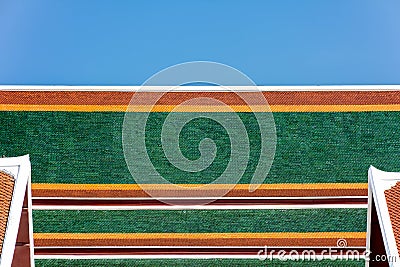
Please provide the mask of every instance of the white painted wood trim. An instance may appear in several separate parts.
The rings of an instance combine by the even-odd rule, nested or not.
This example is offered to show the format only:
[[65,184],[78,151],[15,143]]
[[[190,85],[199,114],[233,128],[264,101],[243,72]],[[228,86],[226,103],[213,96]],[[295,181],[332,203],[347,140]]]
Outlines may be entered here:
[[230,91],[234,90],[241,91],[318,91],[387,91],[400,90],[400,85],[324,85],[318,86],[320,85],[284,86],[109,86],[89,85],[79,86],[57,85],[0,85],[0,90],[7,91],[104,91],[125,92],[146,91],[162,92],[167,90],[178,91],[204,91],[208,92],[217,91]]
[[[386,199],[384,193],[385,190],[389,189],[397,183],[400,179],[400,173],[390,172],[386,172],[379,170],[372,166],[371,166],[368,173],[368,177],[371,187],[372,194],[374,199],[377,213],[384,242],[387,255],[396,259],[396,262],[389,262],[389,266],[394,267],[400,267],[400,262],[399,253],[397,248],[394,234],[391,222],[387,204]],[[367,236],[371,235],[367,232]]]
[[[0,259],[0,267],[7,267],[11,266],[13,258],[17,236],[19,228],[23,203],[26,191],[28,181],[29,181],[31,173],[31,167],[29,158],[29,154],[24,156],[8,158],[0,158],[0,169],[12,174],[15,180],[14,188],[5,235],[3,243],[3,247]],[[31,258],[31,266],[34,266],[33,258]]]

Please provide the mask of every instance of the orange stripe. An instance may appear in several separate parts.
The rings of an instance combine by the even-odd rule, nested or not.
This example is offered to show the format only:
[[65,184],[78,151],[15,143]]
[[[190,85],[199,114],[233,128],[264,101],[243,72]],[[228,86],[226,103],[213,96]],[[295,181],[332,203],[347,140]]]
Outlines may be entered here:
[[391,105],[274,105],[270,106],[271,112],[363,112],[376,111],[374,112],[383,111],[400,111],[400,105],[396,104]]
[[56,111],[79,112],[125,112],[127,108],[127,105],[40,105],[18,104],[0,104],[0,111]]
[[[32,190],[62,190],[69,191],[84,190],[119,190],[123,191],[142,190],[139,184],[68,184],[46,183],[32,183]],[[349,189],[368,189],[368,183],[324,183],[306,184],[284,183],[279,184],[263,184],[257,189],[268,190],[277,190],[290,188],[292,190],[303,190],[305,189],[309,190],[328,189],[332,190]],[[168,190],[169,188],[176,190],[174,186],[180,186],[184,190],[190,188],[195,188],[201,190],[201,187],[205,184],[177,184],[172,187],[167,184],[147,184],[145,188],[148,188]],[[233,185],[227,184],[214,184],[209,186],[216,190],[229,188]],[[232,190],[244,190],[249,189],[250,184],[236,184]]]
[[[129,110],[133,112],[267,112],[271,111],[276,113],[281,112],[344,112],[395,111],[400,111],[400,104],[394,104],[392,105],[270,105],[269,107],[258,105],[251,106],[239,105],[232,105],[228,108],[225,106],[214,106],[208,105],[200,106],[182,105],[178,106],[172,105],[157,105],[153,106],[145,105],[141,105],[129,106]],[[14,104],[2,104],[0,107],[0,111],[50,111],[54,112],[58,111],[71,112],[127,112],[128,106],[126,105],[36,105]]]
[[366,238],[366,232],[309,232],[305,233],[293,232],[268,232],[266,233],[34,233],[34,239],[85,239],[90,240],[105,239],[205,239],[228,238],[236,239],[249,238],[263,238],[274,239],[279,238],[298,239],[300,238],[305,239],[309,238],[316,239],[336,238],[339,237],[344,239],[359,238]]

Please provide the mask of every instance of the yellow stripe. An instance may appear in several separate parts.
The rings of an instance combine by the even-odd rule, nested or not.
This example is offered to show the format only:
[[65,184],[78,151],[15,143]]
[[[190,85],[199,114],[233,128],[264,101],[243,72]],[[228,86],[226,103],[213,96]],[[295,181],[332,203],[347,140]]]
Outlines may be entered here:
[[[245,105],[219,106],[204,106],[182,105],[178,106],[172,105],[155,105],[157,106],[141,105],[129,106],[129,110],[133,112],[205,112],[266,112],[270,111],[275,112],[357,112],[380,111],[400,111],[400,105],[396,104],[391,105],[272,105],[268,107],[264,106],[256,105],[250,107]],[[14,104],[2,104],[0,107],[0,111],[55,111],[78,112],[127,112],[128,106],[126,105],[36,105]]]
[[362,239],[366,238],[366,232],[311,232],[307,233],[285,232],[272,232],[267,233],[34,233],[34,240],[45,239],[57,239],[61,240],[65,239],[69,240],[74,239],[79,240],[83,239],[87,240],[110,239],[213,239],[226,238],[233,239],[254,238],[283,239],[281,238],[290,239],[329,239],[333,238],[352,239]]
[[[32,190],[55,190],[72,191],[89,190],[93,191],[100,190],[112,190],[125,191],[142,190],[141,186],[137,184],[70,184],[48,183],[34,183],[32,186]],[[305,184],[284,183],[280,184],[262,184],[257,190],[279,190],[283,189],[298,190],[309,190],[330,189],[334,190],[351,189],[360,189],[364,190],[368,189],[368,183],[315,183]],[[205,184],[179,184],[170,186],[166,184],[146,184],[146,189],[149,188],[168,190],[168,186],[175,191],[177,185],[181,187],[181,189],[190,188],[194,188],[210,190],[214,189],[217,190],[229,188],[233,186],[229,184],[212,184],[214,185],[207,184],[207,187],[201,187]],[[233,190],[244,190],[249,189],[249,184],[238,184],[234,186]]]

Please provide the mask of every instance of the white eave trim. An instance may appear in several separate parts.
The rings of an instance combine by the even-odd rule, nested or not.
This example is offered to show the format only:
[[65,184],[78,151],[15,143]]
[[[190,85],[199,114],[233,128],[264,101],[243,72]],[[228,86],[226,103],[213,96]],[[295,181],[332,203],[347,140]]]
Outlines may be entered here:
[[125,92],[146,91],[163,91],[167,90],[180,91],[204,91],[208,92],[215,91],[252,91],[256,90],[267,91],[389,91],[400,90],[400,85],[323,85],[319,86],[319,85],[286,86],[255,86],[235,86],[231,85],[221,86],[145,86],[147,87],[139,86],[109,86],[87,85],[78,86],[58,85],[0,85],[0,90],[7,91],[108,91]]
[[[0,158],[0,169],[8,173],[14,177],[15,181],[13,194],[8,217],[7,224],[0,261],[0,267],[7,267],[11,266],[14,254],[15,246],[20,223],[22,208],[28,182],[30,180],[31,170],[29,155],[18,157]],[[31,266],[35,266],[32,257],[32,250],[31,252]]]
[[369,170],[368,175],[370,190],[373,196],[381,230],[383,237],[384,242],[387,255],[396,259],[396,262],[389,262],[389,265],[392,267],[400,266],[399,255],[389,213],[384,191],[393,187],[396,183],[400,181],[400,173],[392,172],[386,172],[379,170],[372,166],[371,166]]

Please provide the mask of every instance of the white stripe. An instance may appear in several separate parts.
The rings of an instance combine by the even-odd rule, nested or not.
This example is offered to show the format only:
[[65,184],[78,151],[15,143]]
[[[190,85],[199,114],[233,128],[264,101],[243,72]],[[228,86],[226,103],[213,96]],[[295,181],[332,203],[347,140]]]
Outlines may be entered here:
[[[166,88],[171,88],[171,86],[148,86],[144,87],[140,86],[84,86],[48,85],[0,85],[0,90],[19,91],[99,91],[132,92],[140,90],[151,91],[165,91]],[[321,86],[317,85],[312,85],[308,86],[257,86],[256,90],[267,91],[379,91],[400,90],[400,85],[325,85]],[[254,91],[254,86],[227,86],[223,87],[217,86],[180,86],[176,87],[175,86],[173,91],[204,91],[208,92],[217,91],[221,92],[230,91],[234,89],[240,91],[247,91],[251,90]]]
[[[259,255],[228,255],[230,254],[206,255],[202,254],[194,255],[177,254],[177,255],[166,254],[164,255],[36,255],[34,259],[68,259],[66,260],[75,259],[259,259]],[[335,260],[346,259],[346,255],[322,255],[324,256],[317,255],[316,259],[328,259]],[[277,255],[272,255],[272,259],[281,259],[281,256]],[[361,255],[358,257],[361,259],[365,259],[365,256]],[[268,263],[268,260],[263,261]],[[309,262],[308,260],[304,262]],[[291,258],[294,259],[294,257]]]
[[275,205],[277,204],[271,205],[209,205],[164,205],[160,206],[154,205],[132,206],[94,206],[72,205],[33,205],[33,210],[251,210],[256,209],[261,210],[290,209],[338,209],[343,208],[363,209],[367,209],[368,204],[315,204],[293,205]]

